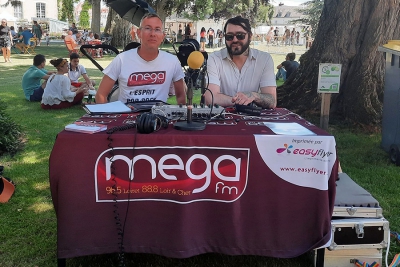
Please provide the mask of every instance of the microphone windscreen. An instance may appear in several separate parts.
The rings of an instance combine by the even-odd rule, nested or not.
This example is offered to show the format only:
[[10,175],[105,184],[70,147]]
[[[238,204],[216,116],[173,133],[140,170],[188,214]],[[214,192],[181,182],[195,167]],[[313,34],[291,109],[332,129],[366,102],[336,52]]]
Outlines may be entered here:
[[203,54],[199,51],[193,51],[189,56],[187,60],[188,66],[192,69],[200,69],[204,62],[204,58]]

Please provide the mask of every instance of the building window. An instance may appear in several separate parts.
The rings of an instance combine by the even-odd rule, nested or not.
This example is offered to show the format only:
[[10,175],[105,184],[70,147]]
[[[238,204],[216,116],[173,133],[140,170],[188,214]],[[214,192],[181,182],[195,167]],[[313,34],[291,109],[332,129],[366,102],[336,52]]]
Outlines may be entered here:
[[21,19],[23,18],[22,9],[22,5],[18,6],[15,6],[14,9],[14,17]]
[[46,17],[45,12],[45,3],[36,3],[36,17],[39,18],[44,18]]

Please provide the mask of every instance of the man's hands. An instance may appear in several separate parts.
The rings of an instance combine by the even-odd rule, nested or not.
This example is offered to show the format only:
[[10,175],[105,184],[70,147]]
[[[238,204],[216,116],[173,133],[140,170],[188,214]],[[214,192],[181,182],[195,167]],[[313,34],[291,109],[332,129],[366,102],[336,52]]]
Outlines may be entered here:
[[246,105],[250,104],[251,103],[255,100],[255,96],[250,92],[238,92],[234,97],[233,95],[231,102],[235,104]]
[[[264,91],[266,92],[257,93],[259,92],[239,92],[233,97],[232,98],[231,102],[235,104],[246,105],[247,105],[253,102],[258,106],[264,108],[275,108],[276,106],[276,94],[275,87],[271,88],[273,89],[266,88]],[[269,91],[273,92],[273,94],[269,92]]]

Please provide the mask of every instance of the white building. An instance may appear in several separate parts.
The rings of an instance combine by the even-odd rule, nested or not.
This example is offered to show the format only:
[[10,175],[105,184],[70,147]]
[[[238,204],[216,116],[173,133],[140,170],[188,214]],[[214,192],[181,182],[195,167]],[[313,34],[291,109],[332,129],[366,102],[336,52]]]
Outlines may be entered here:
[[292,31],[294,27],[296,32],[300,32],[300,44],[304,44],[303,30],[304,32],[304,25],[297,23],[293,23],[293,19],[294,20],[300,19],[303,15],[297,10],[304,8],[301,6],[287,6],[282,3],[278,6],[274,6],[274,13],[271,19],[271,25],[260,25],[255,29],[253,33],[263,35],[267,34],[271,27],[279,30],[278,36],[282,36],[285,30],[285,27]]
[[[10,5],[7,7],[3,7],[0,9],[0,13],[7,13],[11,15],[19,20],[24,20],[32,22],[32,18],[36,18],[40,19],[43,18],[58,19],[58,11],[57,0],[21,0],[21,6],[16,6],[14,7]],[[8,0],[0,0],[0,4],[5,4]]]
[[[10,5],[9,6],[0,8],[0,18],[12,18],[8,20],[8,25],[16,27],[21,26],[26,26],[30,27],[35,19],[40,25],[41,23],[42,28],[50,31],[48,32],[58,32],[62,24],[69,25],[65,22],[58,21],[58,11],[57,0],[20,0],[22,6],[16,6],[14,7]],[[8,0],[0,0],[0,4],[5,4]]]

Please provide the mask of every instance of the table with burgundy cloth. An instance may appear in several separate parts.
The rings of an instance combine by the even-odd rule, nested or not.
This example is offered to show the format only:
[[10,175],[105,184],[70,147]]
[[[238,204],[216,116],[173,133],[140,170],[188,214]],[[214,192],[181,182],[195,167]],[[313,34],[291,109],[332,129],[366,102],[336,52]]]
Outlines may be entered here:
[[[120,129],[109,135],[106,131],[91,134],[63,131],[58,134],[51,154],[49,167],[51,192],[57,218],[57,251],[59,259],[98,254],[115,253],[120,251],[117,221],[122,224],[124,251],[128,253],[149,253],[178,258],[184,258],[211,252],[233,255],[257,255],[284,258],[296,257],[308,251],[325,245],[330,239],[337,172],[336,150],[334,137],[287,109],[264,110],[261,116],[242,116],[228,115],[225,120],[208,123],[204,131],[181,131],[174,129],[171,122],[168,127],[149,134],[139,134],[135,128],[123,127],[135,121],[136,114],[84,116],[79,120],[108,124],[108,130],[118,125]],[[285,127],[293,123],[311,131],[313,135],[287,135],[277,134],[265,122]]]

